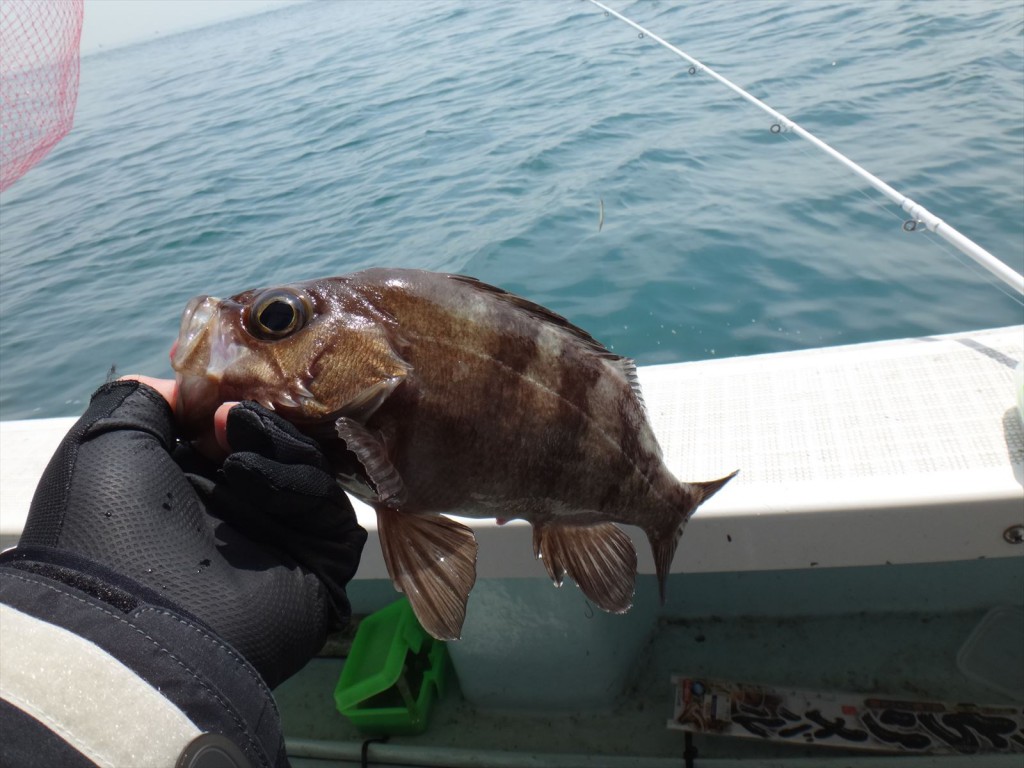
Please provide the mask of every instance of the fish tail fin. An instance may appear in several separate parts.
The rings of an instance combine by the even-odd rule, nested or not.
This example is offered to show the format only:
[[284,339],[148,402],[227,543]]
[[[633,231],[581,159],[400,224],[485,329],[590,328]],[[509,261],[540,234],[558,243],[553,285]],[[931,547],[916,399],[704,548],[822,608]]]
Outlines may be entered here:
[[666,584],[670,569],[684,526],[697,507],[712,496],[737,474],[738,470],[724,477],[714,480],[679,484],[680,501],[666,526],[647,529],[647,535],[650,542],[658,579],[660,600],[664,604],[666,597]]
[[728,475],[718,479],[709,481],[689,483],[690,486],[696,488],[700,491],[700,498],[693,507],[695,508],[700,504],[706,501],[738,474],[739,470],[736,470]]

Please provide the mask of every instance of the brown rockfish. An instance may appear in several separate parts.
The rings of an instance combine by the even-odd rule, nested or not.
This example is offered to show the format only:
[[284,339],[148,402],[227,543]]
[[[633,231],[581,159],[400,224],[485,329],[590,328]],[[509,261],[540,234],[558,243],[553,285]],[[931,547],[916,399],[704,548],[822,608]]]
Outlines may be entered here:
[[696,508],[733,476],[706,482],[681,483],[667,469],[645,413],[633,362],[610,352],[587,333],[546,308],[469,277],[412,270],[374,269],[352,274],[242,293],[227,300],[198,296],[186,307],[172,361],[179,383],[179,418],[192,435],[212,428],[212,412],[224,401],[251,399],[271,408],[322,444],[344,488],[375,507],[385,562],[396,589],[406,594],[422,626],[439,640],[459,638],[475,576],[477,545],[472,529],[443,515],[526,519],[532,524],[534,548],[557,586],[567,573],[593,602],[610,613],[629,610],[634,592],[637,555],[630,539],[615,523],[636,525],[647,532],[662,593],[682,529]]

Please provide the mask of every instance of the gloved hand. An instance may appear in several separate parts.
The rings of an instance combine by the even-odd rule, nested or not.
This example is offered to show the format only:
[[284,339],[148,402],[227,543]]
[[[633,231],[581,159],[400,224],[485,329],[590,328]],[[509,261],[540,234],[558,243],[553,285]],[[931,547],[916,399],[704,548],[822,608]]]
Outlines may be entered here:
[[87,411],[62,442],[39,484],[18,549],[19,557],[59,560],[60,552],[73,552],[151,589],[201,621],[244,656],[272,688],[302,667],[321,648],[329,628],[346,623],[351,612],[344,588],[356,571],[366,534],[358,524],[347,497],[334,480],[316,444],[279,417],[254,403],[242,403],[229,410],[226,436],[233,450],[221,466],[176,443],[173,416],[167,401],[152,388],[137,381],[123,380],[104,385],[95,393]]

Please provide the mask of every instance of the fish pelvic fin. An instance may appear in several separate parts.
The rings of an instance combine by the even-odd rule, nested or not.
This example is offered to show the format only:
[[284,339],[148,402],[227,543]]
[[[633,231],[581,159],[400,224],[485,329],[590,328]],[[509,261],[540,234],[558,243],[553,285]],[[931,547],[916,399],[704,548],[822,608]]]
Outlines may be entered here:
[[566,572],[575,581],[586,596],[600,608],[610,613],[624,613],[631,607],[634,592],[637,557],[631,539],[612,522],[589,526],[576,526],[552,524],[535,525],[533,532],[534,552],[543,562],[548,573],[556,586],[560,586]]
[[724,477],[711,481],[684,483],[679,484],[680,503],[677,507],[677,514],[671,518],[668,525],[660,528],[650,528],[646,530],[655,563],[659,587],[659,597],[663,605],[666,598],[666,584],[672,562],[685,525],[698,506],[711,497],[739,472],[737,470]]
[[381,507],[377,511],[379,536],[386,566],[396,589],[406,595],[419,622],[430,635],[439,640],[456,640],[460,638],[469,594],[475,582],[478,545],[474,533],[469,527],[440,515],[417,515]]

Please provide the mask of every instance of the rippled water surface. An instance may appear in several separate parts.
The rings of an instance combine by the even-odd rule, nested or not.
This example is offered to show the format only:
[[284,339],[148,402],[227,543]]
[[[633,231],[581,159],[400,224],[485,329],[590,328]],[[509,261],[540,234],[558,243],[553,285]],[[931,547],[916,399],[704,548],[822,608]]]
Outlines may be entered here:
[[[775,351],[1021,323],[1022,307],[935,237],[901,232],[903,214],[841,167],[793,135],[770,133],[771,119],[636,31],[585,2],[374,2],[311,3],[84,58],[76,128],[45,160],[0,199],[0,419],[75,414],[110,368],[168,376],[167,353],[189,297],[385,265],[459,271],[507,287],[567,315],[616,350],[646,364]],[[749,90],[933,211],[1018,270],[1024,269],[1024,9],[1019,0],[675,3],[619,2],[617,8]]]

